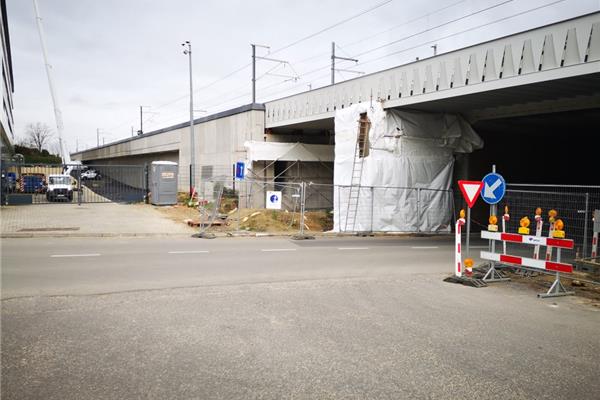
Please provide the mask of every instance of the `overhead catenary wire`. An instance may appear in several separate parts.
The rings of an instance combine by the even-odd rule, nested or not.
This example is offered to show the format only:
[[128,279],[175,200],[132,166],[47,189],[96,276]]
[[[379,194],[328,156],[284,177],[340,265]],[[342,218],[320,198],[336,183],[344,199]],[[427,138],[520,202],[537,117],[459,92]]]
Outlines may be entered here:
[[566,1],[567,0],[556,0],[556,1],[514,14],[489,22],[457,32],[436,38],[436,39],[426,41],[414,46],[390,53],[383,56],[368,60],[357,64],[352,67],[354,67],[370,63],[386,58],[433,43],[466,33],[477,29],[501,22],[547,7],[553,5]]
[[344,24],[352,20],[364,15],[381,7],[390,3],[395,0],[386,0],[373,6],[354,15],[344,19],[340,21],[322,29],[314,33],[308,35],[289,44],[275,50],[270,53],[274,54],[282,51],[321,34],[334,28]]
[[[509,19],[513,18],[533,12],[543,8],[548,7],[565,1],[567,0],[556,0],[556,1],[542,5],[517,13],[504,17],[457,32],[430,40],[411,47],[400,50],[396,52],[392,53],[356,64],[355,66],[358,66],[366,64],[404,52],[418,48],[431,43],[478,29],[490,25],[505,21]],[[301,84],[294,87],[283,89],[283,90],[268,94],[265,98],[270,98],[282,93],[291,92],[295,89],[305,85]],[[307,76],[331,67],[327,65],[322,67],[321,67],[302,74],[302,76]],[[313,79],[313,81],[324,78],[329,77],[329,74],[323,74],[318,77]],[[284,83],[282,82],[273,86],[280,85]]]
[[[421,43],[417,45],[406,48],[378,57],[360,62],[350,68],[367,64],[433,43],[478,29],[545,8],[566,1],[564,0],[557,0],[552,2],[535,7],[488,22],[453,33],[435,38]],[[419,32],[370,49],[358,53],[355,57],[373,52],[382,48],[395,44],[412,37],[429,32],[435,29],[464,19],[470,16],[476,15],[481,13],[508,3],[514,0],[506,0],[443,23]],[[306,85],[303,83],[278,91],[270,93],[265,93],[267,90],[287,83],[285,80],[262,88],[263,98],[267,99],[281,93],[291,92],[300,87],[304,88]],[[214,109],[222,105],[228,104],[247,95],[251,92],[244,93],[221,101],[217,104],[206,104],[205,108],[210,109]],[[300,74],[301,78],[326,69],[330,68],[329,64]],[[319,79],[330,76],[326,74],[311,80],[311,83]],[[364,40],[357,41],[343,46],[346,47],[364,41]],[[462,2],[461,1],[448,6],[448,8]],[[303,62],[303,60],[294,62],[295,65]],[[420,19],[415,17],[412,21]],[[266,76],[265,72],[261,77]],[[430,15],[434,13],[429,13],[425,15]],[[395,28],[391,28],[386,31],[388,31]],[[275,69],[279,65],[270,70]]]
[[[395,0],[385,0],[360,12],[335,23],[319,30],[319,31],[313,33],[281,47],[271,52],[271,55],[292,47],[309,39],[317,36],[334,28],[342,25],[359,17],[367,14],[394,1]],[[201,87],[194,90],[194,95],[215,85],[248,68],[253,64],[248,63],[217,79]],[[155,107],[155,109],[159,109],[186,99],[189,96],[186,94]],[[111,130],[113,130],[130,124],[131,120],[112,127]]]
[[[269,54],[274,54],[291,47],[327,31],[368,13],[385,5],[394,0],[386,0],[356,14],[311,34],[273,51]],[[195,93],[211,87],[220,82],[225,80],[251,66],[251,62],[245,65],[195,90]],[[184,95],[155,107],[153,109],[159,109],[186,99],[189,95]],[[290,66],[297,76],[302,76],[309,75],[329,67],[329,65],[317,68],[306,73],[300,75]],[[411,20],[407,23],[413,22],[422,18],[441,11],[437,9],[435,12],[431,12]],[[467,17],[484,11],[491,8],[499,6],[495,5],[459,18],[463,19]],[[109,129],[114,130],[121,126],[128,125],[130,121],[124,123]],[[443,9],[449,8],[458,4],[466,0],[464,0],[451,4]],[[499,5],[514,1],[512,0],[505,0]],[[448,20],[444,25],[453,22]],[[212,106],[206,106],[206,108],[215,108]],[[261,77],[266,76],[265,72]],[[428,30],[436,29],[433,27]],[[236,99],[243,96],[239,95]],[[396,28],[390,28],[389,31]],[[272,69],[279,67],[278,65]],[[285,83],[285,81],[280,83]]]
[[515,0],[505,0],[503,1],[479,10],[445,22],[418,32],[405,36],[401,38],[382,45],[376,47],[362,52],[355,55],[355,58],[381,49],[390,46],[431,31],[448,25],[493,9],[504,5],[510,3]]
[[[567,0],[556,0],[556,1],[539,6],[492,21],[472,27],[450,34],[432,39],[407,48],[372,59],[360,62],[350,67],[352,68],[367,64],[411,50],[442,40],[472,31],[484,27],[501,22],[547,7],[566,1]],[[323,65],[323,66],[304,73],[301,75],[304,77],[326,69],[330,68],[330,65]],[[328,75],[323,75],[322,77],[330,76]]]
[[[354,55],[352,58],[356,58],[391,45],[396,44],[403,41],[431,31],[433,30],[450,24],[464,19],[503,5],[515,0],[505,0],[501,2],[477,11],[475,11],[454,19],[434,26],[422,31],[409,35],[403,37],[376,47],[375,47]],[[316,68],[308,72],[303,73],[302,76],[310,75],[311,74],[322,70],[331,66],[328,64],[321,67]],[[360,62],[353,66],[356,66],[365,64]]]
[[[344,44],[344,47],[347,48],[366,41],[383,34],[408,25],[412,23],[436,14],[449,9],[468,0],[461,0],[444,7],[431,12],[426,13],[419,16],[403,22],[399,24],[382,31],[376,33],[367,37],[362,38],[356,41],[350,43]],[[295,61],[294,64],[298,65],[314,59],[329,55],[329,52],[323,52],[298,61]]]

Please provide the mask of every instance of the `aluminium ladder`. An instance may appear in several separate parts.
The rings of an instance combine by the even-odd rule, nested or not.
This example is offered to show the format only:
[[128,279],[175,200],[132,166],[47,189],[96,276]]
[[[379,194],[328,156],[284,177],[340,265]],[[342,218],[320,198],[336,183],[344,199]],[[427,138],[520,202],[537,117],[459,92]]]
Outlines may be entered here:
[[346,233],[350,227],[350,231],[354,231],[360,196],[362,174],[363,170],[364,158],[366,156],[368,147],[368,136],[370,124],[368,120],[361,120],[359,122],[352,172],[351,181],[348,198],[347,211],[344,230]]

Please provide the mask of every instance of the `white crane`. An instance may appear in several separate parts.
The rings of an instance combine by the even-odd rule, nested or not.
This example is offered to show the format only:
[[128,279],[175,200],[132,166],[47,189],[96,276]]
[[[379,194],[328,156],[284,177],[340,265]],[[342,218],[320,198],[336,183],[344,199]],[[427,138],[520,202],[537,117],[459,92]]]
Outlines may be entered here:
[[44,60],[51,97],[53,102],[56,125],[61,157],[63,164],[67,165],[67,167],[65,174],[69,174],[73,166],[68,166],[72,161],[64,143],[62,138],[64,129],[61,110],[59,106],[59,102],[56,93],[53,80],[52,65],[49,63],[43,29],[42,24],[42,19],[40,16],[37,1],[33,0],[34,9]]

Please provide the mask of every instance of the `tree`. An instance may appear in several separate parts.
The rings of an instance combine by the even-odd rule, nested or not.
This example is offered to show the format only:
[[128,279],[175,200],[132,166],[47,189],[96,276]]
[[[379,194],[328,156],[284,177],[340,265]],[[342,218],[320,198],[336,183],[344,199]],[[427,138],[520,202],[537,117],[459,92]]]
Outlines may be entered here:
[[31,123],[27,125],[26,130],[26,137],[30,144],[36,148],[40,153],[45,145],[46,145],[53,134],[52,131],[48,125],[44,123],[37,122],[36,124]]

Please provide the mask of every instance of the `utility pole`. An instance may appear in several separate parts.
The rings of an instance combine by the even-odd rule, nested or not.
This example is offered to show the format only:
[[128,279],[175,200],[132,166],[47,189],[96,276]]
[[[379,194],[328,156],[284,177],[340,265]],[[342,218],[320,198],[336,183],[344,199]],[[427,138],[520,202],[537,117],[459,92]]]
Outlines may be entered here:
[[[331,63],[331,84],[334,85],[335,83],[335,70],[336,72],[335,64],[335,60],[337,59],[349,61],[355,61],[353,62],[358,63],[357,59],[343,57],[337,56],[335,54],[335,46],[336,48],[335,42],[332,42]],[[365,73],[363,72],[348,70],[337,70],[340,71],[348,72],[352,73],[363,74]]]
[[101,129],[97,128],[97,147],[101,146],[100,145],[100,130]]
[[433,55],[436,56],[437,54],[437,44],[433,44],[435,45],[430,46],[433,50]]
[[251,44],[252,50],[252,103],[253,105],[256,101],[256,46],[255,44]]
[[[290,65],[288,61],[281,60],[264,57],[256,56],[256,47],[267,48],[265,49],[270,49],[270,47],[265,45],[255,44],[251,44],[252,50],[252,104],[256,103],[256,60],[262,60],[280,63],[286,64]],[[299,79],[299,76],[290,77],[295,80]],[[283,75],[268,74],[266,75],[281,76]],[[283,76],[289,78],[289,76]]]
[[336,60],[335,51],[335,42],[332,42],[331,61],[331,85],[334,85],[335,83],[335,58]]
[[190,41],[187,41],[181,45],[185,48],[183,52],[186,55],[188,55],[189,65],[189,74],[190,96],[190,165],[191,163],[190,172],[190,195],[192,195],[194,190],[195,183],[194,176],[194,170],[196,162],[195,159],[194,120],[193,97],[192,65],[192,49]]
[[143,130],[143,108],[148,108],[151,106],[147,106],[141,105],[139,106],[140,112],[140,130],[138,131],[138,135],[142,135],[144,131]]

